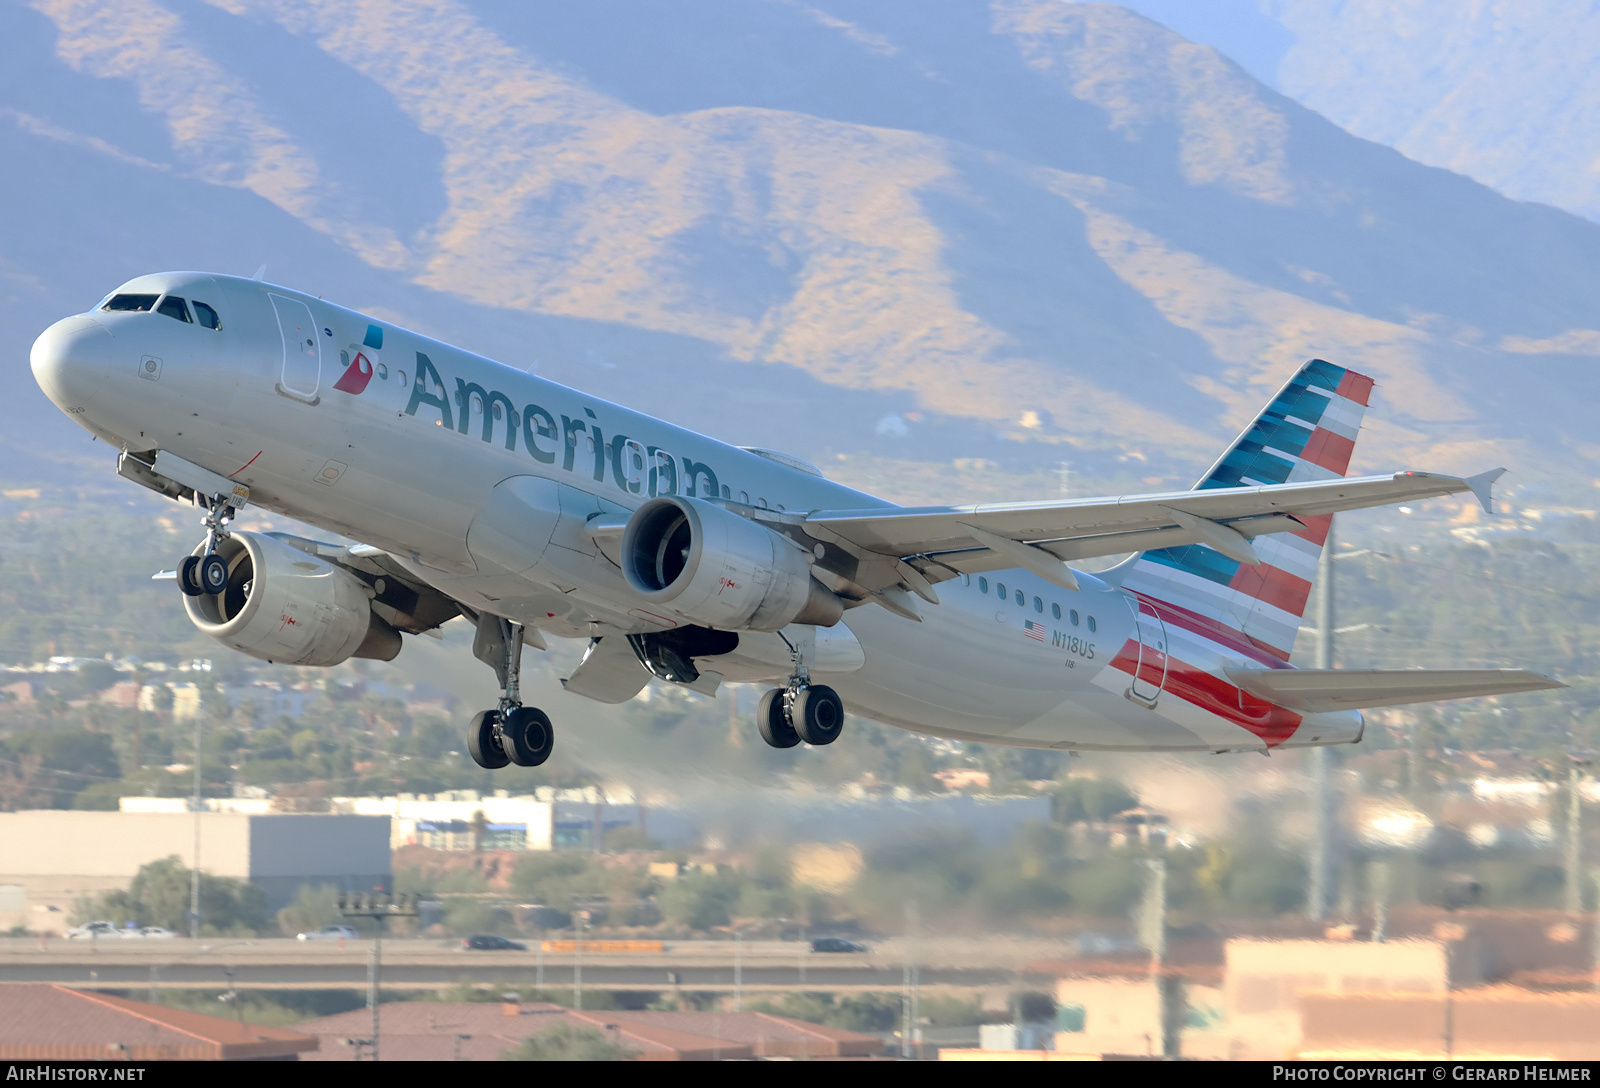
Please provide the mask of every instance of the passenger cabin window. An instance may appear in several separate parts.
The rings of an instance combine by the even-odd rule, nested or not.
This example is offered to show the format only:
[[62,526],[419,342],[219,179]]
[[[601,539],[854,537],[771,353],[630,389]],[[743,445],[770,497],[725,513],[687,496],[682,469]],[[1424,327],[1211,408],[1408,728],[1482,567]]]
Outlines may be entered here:
[[205,328],[219,332],[221,328],[220,318],[216,310],[207,304],[199,301],[193,301],[192,303],[197,321]]
[[1062,617],[1062,613],[1059,603],[1052,603],[1051,608],[1053,618],[1059,621]]
[[1044,609],[1042,599],[1036,596],[1033,601],[1035,611],[1042,614]]
[[105,311],[147,312],[153,309],[160,296],[153,294],[116,294],[101,307]]
[[1008,595],[1006,587],[1003,583],[996,582],[997,595],[1002,599],[1005,599]]
[[988,580],[984,577],[980,577],[978,583],[981,593],[986,594],[989,592],[989,585]]
[[157,312],[174,319],[187,323],[194,323],[188,312],[186,301],[180,297],[168,295],[160,303],[157,308]]
[[1094,633],[1097,629],[1096,618],[1090,615],[1087,621],[1088,630]]
[[1080,616],[1077,610],[1070,610],[1069,616],[1071,624],[1077,627],[1080,623]]
[[1021,589],[1015,591],[1015,603],[1019,606],[1025,606],[1025,594]]

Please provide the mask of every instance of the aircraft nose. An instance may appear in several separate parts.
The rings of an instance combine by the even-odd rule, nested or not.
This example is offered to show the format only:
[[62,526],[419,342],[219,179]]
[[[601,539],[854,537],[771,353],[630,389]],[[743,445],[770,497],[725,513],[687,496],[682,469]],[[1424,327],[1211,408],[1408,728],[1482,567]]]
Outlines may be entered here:
[[68,412],[83,409],[105,382],[112,362],[112,337],[108,330],[93,318],[81,315],[57,321],[35,340],[30,355],[31,367],[37,384],[57,406]]

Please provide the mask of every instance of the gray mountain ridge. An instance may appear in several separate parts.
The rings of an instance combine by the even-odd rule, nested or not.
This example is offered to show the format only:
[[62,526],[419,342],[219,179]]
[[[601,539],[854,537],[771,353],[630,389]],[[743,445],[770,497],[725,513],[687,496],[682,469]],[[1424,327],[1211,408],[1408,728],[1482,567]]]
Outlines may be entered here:
[[[287,283],[733,441],[778,445],[803,455],[870,449],[928,462],[970,457],[1111,467],[1135,456],[1157,474],[1196,472],[1305,356],[1371,372],[1380,384],[1356,467],[1471,471],[1509,462],[1522,480],[1575,494],[1600,472],[1591,407],[1600,391],[1600,227],[1554,209],[1510,201],[1477,184],[1354,137],[1256,82],[1221,56],[1114,5],[1031,2],[925,4],[418,4],[379,11],[326,3],[121,0],[88,10],[50,3],[11,12],[16,30],[0,43],[0,184],[10,212],[0,221],[0,333],[21,407],[4,437],[13,472],[110,461],[36,393],[24,362],[33,335],[139,271],[196,266]],[[907,426],[873,430],[890,413]]]

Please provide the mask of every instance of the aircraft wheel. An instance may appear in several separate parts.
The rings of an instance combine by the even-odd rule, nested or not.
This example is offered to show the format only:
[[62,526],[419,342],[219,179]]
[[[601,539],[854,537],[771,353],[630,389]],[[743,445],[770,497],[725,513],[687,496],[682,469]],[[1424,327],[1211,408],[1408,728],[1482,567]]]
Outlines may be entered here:
[[793,747],[800,743],[800,737],[791,723],[784,705],[785,689],[774,689],[767,692],[760,701],[757,714],[759,731],[762,738],[769,746],[780,749]]
[[183,558],[178,568],[178,581],[181,591],[187,596],[200,596],[205,592],[199,581],[199,568],[201,560],[199,556],[190,555]]
[[790,712],[794,730],[808,745],[819,746],[830,744],[840,736],[844,722],[844,709],[842,701],[834,690],[824,685],[814,685],[801,689],[796,698]]
[[198,569],[198,580],[204,593],[211,594],[219,593],[226,589],[228,581],[228,569],[226,561],[219,555],[214,553],[205,556],[200,561]]
[[526,767],[539,766],[548,759],[553,749],[554,733],[550,719],[541,709],[518,706],[505,715],[501,731],[502,747],[512,763]]
[[479,766],[488,769],[504,768],[510,761],[496,732],[499,716],[498,710],[488,710],[475,715],[469,727],[467,741],[469,754]]

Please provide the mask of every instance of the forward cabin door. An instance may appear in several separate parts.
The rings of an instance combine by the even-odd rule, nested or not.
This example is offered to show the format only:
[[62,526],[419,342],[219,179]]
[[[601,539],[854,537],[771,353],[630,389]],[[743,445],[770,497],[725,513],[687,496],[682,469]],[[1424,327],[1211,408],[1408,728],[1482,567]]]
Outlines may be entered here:
[[1129,598],[1129,604],[1135,615],[1135,635],[1137,643],[1137,659],[1135,673],[1125,694],[1131,700],[1154,709],[1164,688],[1169,666],[1168,637],[1164,620],[1156,606],[1140,598]]
[[283,351],[281,374],[276,389],[284,395],[311,404],[318,404],[321,367],[321,345],[317,327],[308,307],[301,301],[276,294],[269,293],[281,334]]

